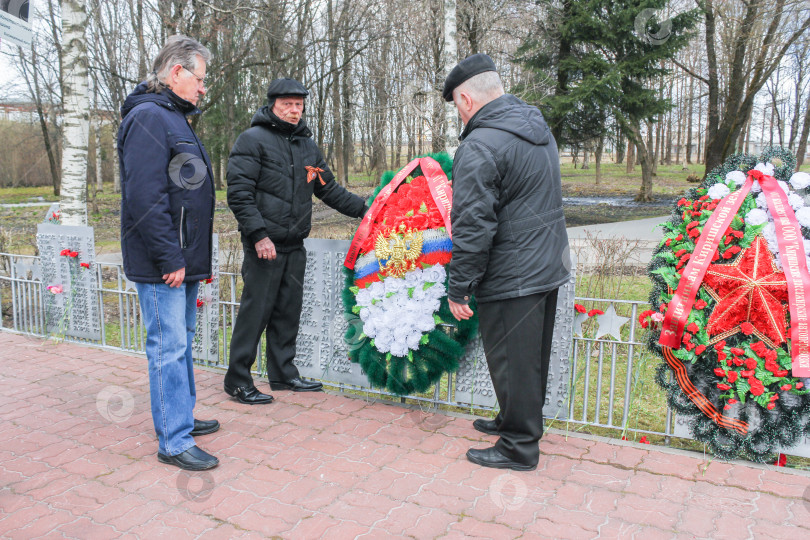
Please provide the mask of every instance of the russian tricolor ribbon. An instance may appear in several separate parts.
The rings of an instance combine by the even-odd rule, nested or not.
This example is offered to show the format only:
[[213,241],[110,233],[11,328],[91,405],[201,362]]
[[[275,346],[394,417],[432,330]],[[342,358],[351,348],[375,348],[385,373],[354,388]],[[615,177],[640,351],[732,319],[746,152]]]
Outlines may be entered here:
[[426,178],[431,194],[436,202],[449,235],[450,233],[450,212],[452,205],[452,191],[446,176],[438,162],[428,157],[414,159],[404,167],[398,171],[392,180],[382,189],[373,202],[369,210],[363,218],[354,236],[344,262],[344,266],[349,269],[354,269],[362,244],[371,233],[375,219],[390,196],[416,167],[419,166]]

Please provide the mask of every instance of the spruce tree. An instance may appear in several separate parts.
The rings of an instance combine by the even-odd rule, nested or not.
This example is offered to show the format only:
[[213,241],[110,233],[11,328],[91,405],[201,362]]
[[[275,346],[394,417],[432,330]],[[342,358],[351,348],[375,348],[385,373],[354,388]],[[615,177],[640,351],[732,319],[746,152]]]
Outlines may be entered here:
[[521,51],[526,65],[538,75],[555,81],[554,93],[540,103],[562,145],[571,144],[604,135],[607,128],[607,116],[613,117],[619,127],[636,144],[642,168],[642,184],[636,199],[640,201],[652,201],[652,181],[655,155],[642,138],[642,121],[648,127],[673,106],[670,101],[659,97],[657,88],[661,78],[668,73],[666,62],[688,43],[698,19],[699,10],[692,10],[665,18],[670,0],[542,0],[549,12],[550,23],[538,33],[538,38],[524,45]]

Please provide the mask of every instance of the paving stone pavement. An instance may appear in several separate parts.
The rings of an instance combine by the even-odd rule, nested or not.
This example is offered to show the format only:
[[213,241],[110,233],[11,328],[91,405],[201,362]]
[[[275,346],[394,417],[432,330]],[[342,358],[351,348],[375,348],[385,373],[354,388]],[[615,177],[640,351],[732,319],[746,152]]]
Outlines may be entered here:
[[200,446],[220,457],[221,465],[210,472],[188,473],[156,461],[157,445],[149,412],[146,361],[142,357],[0,332],[0,479],[0,536],[11,538],[301,538],[598,538],[810,538],[810,476],[806,472],[735,462],[714,461],[697,454],[613,440],[549,432],[542,438],[540,464],[535,472],[515,473],[477,467],[464,459],[467,448],[487,446],[496,440],[474,431],[469,418],[442,415],[328,393],[273,392],[278,400],[270,406],[252,407],[235,403],[221,391],[222,373],[197,369],[197,418],[217,418],[223,424],[220,432],[197,439]]

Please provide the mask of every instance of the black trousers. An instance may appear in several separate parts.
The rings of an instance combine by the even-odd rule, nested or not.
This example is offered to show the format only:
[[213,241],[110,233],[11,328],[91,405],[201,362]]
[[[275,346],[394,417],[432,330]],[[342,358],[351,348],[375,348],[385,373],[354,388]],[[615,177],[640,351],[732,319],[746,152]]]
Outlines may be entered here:
[[510,459],[529,465],[537,464],[539,460],[539,449],[538,442],[543,432],[543,419],[542,408],[545,402],[546,389],[556,309],[558,290],[553,290],[527,296],[478,304],[479,325],[489,369],[500,410],[495,420],[501,437],[495,445],[497,450]]
[[287,253],[278,253],[274,260],[259,259],[253,247],[244,246],[244,260],[241,271],[244,284],[238,313],[231,338],[229,364],[224,383],[231,387],[249,387],[253,385],[250,369],[256,358],[257,349],[262,333],[266,334],[266,354],[268,378],[272,381],[284,381],[300,376],[293,362],[296,352],[296,341],[302,308],[304,275],[306,266],[306,251],[303,247]]

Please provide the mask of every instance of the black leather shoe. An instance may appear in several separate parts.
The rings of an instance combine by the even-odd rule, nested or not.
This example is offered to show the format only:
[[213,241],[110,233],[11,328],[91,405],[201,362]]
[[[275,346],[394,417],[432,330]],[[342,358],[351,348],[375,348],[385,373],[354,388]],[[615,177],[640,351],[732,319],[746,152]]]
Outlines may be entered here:
[[502,469],[510,469],[518,471],[530,471],[535,470],[537,465],[527,465],[512,460],[503,455],[494,447],[483,449],[469,449],[466,454],[468,460],[473,463],[486,467]]
[[220,424],[217,420],[213,420],[207,421],[194,419],[194,427],[190,434],[192,436],[197,436],[204,435],[216,432],[220,429]]
[[323,386],[321,382],[313,381],[303,381],[300,377],[296,377],[287,381],[270,381],[270,388],[273,390],[290,390],[298,392],[322,391]]
[[267,404],[272,403],[274,399],[273,396],[259,392],[254,386],[248,388],[242,387],[232,388],[226,385],[224,387],[225,392],[231,396],[235,397],[241,403],[254,405],[259,404]]
[[171,464],[186,470],[198,471],[210,469],[215,467],[219,464],[219,460],[214,456],[209,454],[196,446],[192,447],[181,453],[173,456],[169,456],[161,453],[157,454],[158,460],[162,463]]
[[495,420],[481,419],[476,419],[473,423],[473,427],[480,432],[490,435],[500,435],[497,429]]

